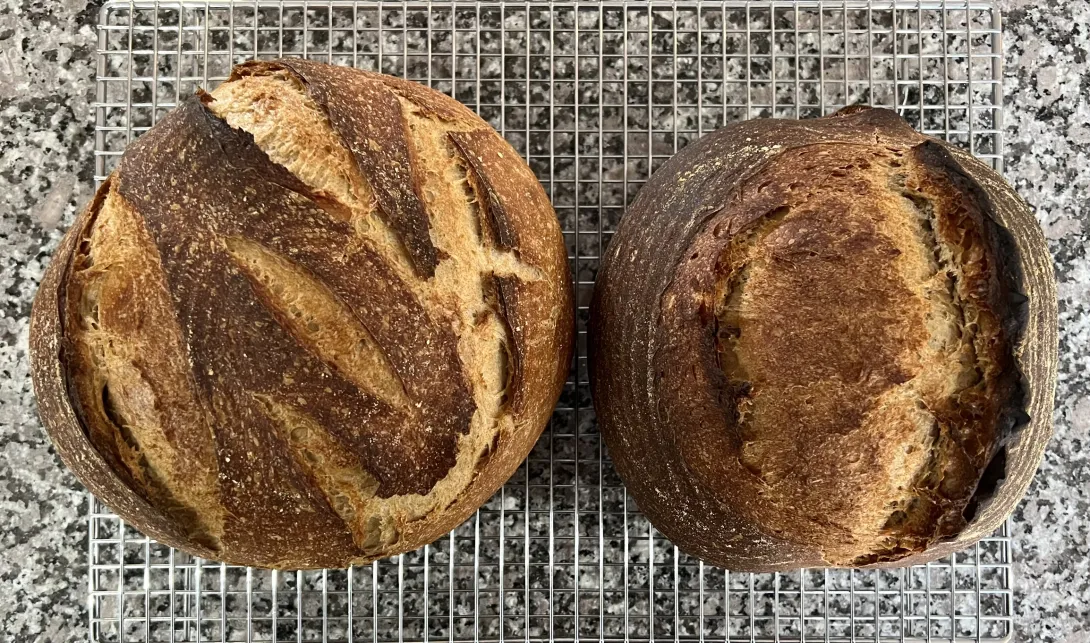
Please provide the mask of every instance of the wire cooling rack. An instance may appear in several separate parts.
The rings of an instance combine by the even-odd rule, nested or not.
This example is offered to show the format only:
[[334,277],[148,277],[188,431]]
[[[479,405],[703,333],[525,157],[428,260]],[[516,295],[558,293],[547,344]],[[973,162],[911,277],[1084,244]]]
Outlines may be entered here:
[[739,574],[707,566],[677,550],[638,513],[602,448],[587,387],[585,325],[598,260],[629,201],[652,171],[688,142],[729,122],[758,117],[812,118],[858,102],[894,107],[917,128],[961,144],[999,168],[1001,161],[1000,17],[988,3],[766,2],[577,3],[449,2],[106,2],[99,22],[95,171],[100,181],[113,169],[125,145],[198,87],[212,87],[225,78],[232,63],[256,57],[300,56],[408,77],[454,96],[480,113],[527,158],[553,200],[563,228],[577,288],[578,347],[573,371],[546,434],[508,484],[471,519],[437,542],[416,552],[354,569],[281,573],[205,562],[148,540],[90,498],[90,632],[93,641],[343,641],[652,640],[811,641],[1004,640],[1012,634],[1010,544],[1006,527],[967,551],[930,565],[887,571],[810,570],[784,574]]

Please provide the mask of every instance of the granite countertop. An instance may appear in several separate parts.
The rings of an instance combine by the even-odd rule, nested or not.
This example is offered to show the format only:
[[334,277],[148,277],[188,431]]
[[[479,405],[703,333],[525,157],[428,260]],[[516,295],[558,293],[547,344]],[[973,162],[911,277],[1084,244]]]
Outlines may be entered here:
[[[27,365],[28,314],[44,265],[76,211],[92,192],[94,20],[101,0],[0,0],[0,339],[0,630],[13,640],[86,640],[86,506],[84,490],[59,462],[38,421]],[[1017,636],[1024,640],[1090,643],[1090,254],[1090,0],[999,0],[1004,13],[1007,176],[1034,208],[1048,239],[1059,283],[1060,357],[1054,435],[1037,478],[1014,516],[1014,547],[1017,596]]]

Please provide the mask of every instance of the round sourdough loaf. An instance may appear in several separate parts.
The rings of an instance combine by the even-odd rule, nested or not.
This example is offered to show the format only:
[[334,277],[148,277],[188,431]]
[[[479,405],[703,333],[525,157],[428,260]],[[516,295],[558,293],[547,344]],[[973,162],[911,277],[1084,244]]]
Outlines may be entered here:
[[454,100],[426,87],[377,74],[297,60],[243,63],[216,91],[189,99],[133,144],[62,242],[33,305],[31,333],[33,375],[43,420],[65,464],[118,515],[156,540],[200,556],[233,563],[278,568],[340,567],[416,549],[460,524],[506,481],[531,449],[551,414],[568,371],[572,346],[572,298],[563,236],[543,188],[517,153],[486,123]]
[[591,380],[598,418],[615,466],[650,521],[680,548],[719,566],[745,571],[784,570],[807,566],[895,566],[936,559],[991,533],[1013,508],[1030,482],[1050,435],[1057,341],[1055,283],[1044,238],[1027,206],[996,173],[961,150],[917,133],[892,111],[854,108],[827,118],[803,121],[757,120],[726,127],[686,147],[652,176],[628,210],[602,261],[591,311]]

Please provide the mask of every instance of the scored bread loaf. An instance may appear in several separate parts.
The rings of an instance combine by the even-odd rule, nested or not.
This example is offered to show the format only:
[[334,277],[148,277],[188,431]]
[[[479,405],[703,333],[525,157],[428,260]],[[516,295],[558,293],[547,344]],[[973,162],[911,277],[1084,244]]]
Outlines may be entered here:
[[437,91],[386,76],[299,60],[243,63],[217,89],[186,101],[133,144],[65,238],[46,274],[33,308],[31,332],[33,375],[42,417],[62,459],[86,485],[121,517],[157,540],[203,557],[239,564],[281,568],[338,567],[409,551],[435,539],[468,517],[513,474],[544,428],[567,375],[572,347],[572,301],[565,243],[542,185],[512,147],[470,110]]
[[1044,237],[1025,203],[989,168],[957,148],[917,133],[892,111],[856,107],[826,118],[802,121],[756,120],[726,127],[684,148],[649,179],[623,218],[598,274],[590,321],[590,375],[598,420],[614,463],[644,514],[680,548],[716,565],[742,571],[769,571],[811,566],[893,566],[929,561],[966,546],[996,529],[1026,490],[1050,436],[1057,342],[1055,285]]

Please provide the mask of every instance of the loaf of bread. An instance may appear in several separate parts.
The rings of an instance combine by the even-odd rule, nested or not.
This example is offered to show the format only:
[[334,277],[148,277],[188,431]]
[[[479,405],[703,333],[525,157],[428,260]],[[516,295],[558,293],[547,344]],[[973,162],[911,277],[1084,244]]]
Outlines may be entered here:
[[515,151],[479,117],[447,96],[413,83],[341,67],[289,59],[243,64],[217,90],[187,100],[133,144],[59,247],[34,303],[31,332],[33,375],[42,417],[62,459],[92,491],[123,518],[156,540],[206,558],[272,568],[342,567],[416,549],[463,522],[509,478],[541,435],[571,366],[573,308],[565,243],[543,187]]
[[1050,436],[1057,342],[1055,284],[1043,235],[1026,205],[993,170],[956,148],[917,133],[891,110],[852,108],[826,118],[802,121],[757,120],[726,127],[686,147],[652,176],[628,210],[602,261],[591,311],[590,371],[597,416],[615,466],[651,523],[683,550],[716,565],[739,571],[770,571],[812,566],[900,566],[939,558],[993,532],[1024,494]]

